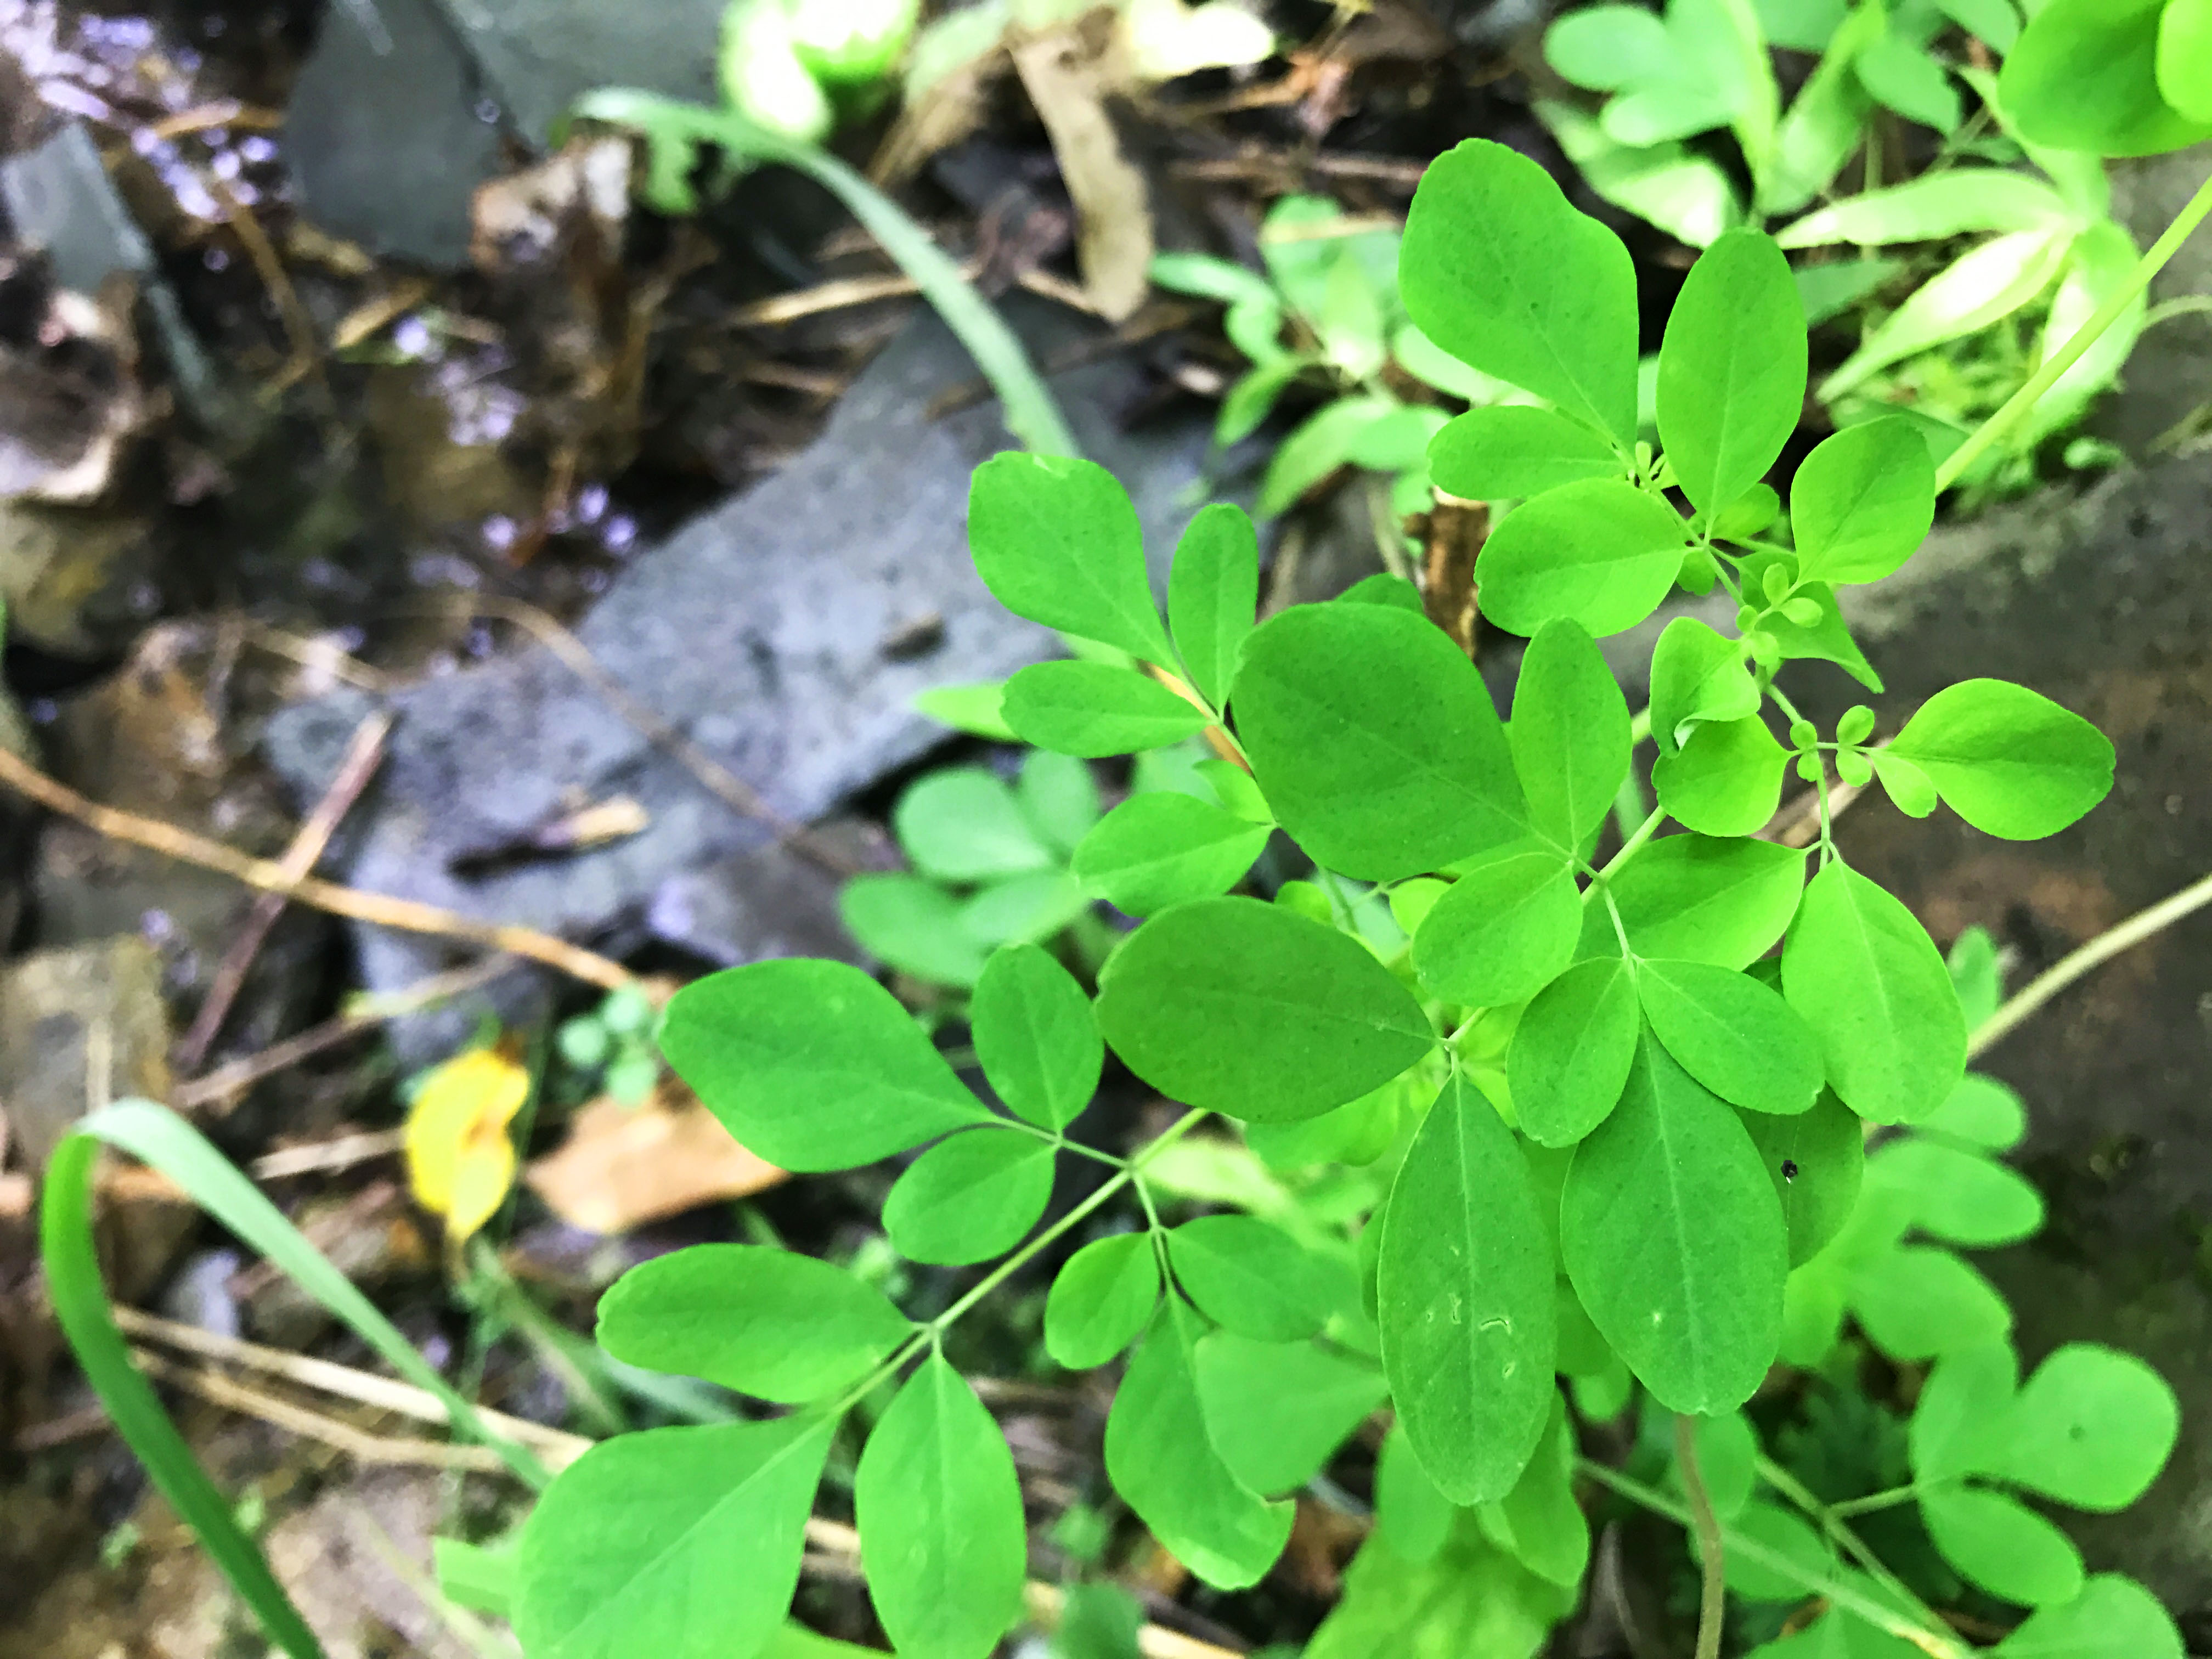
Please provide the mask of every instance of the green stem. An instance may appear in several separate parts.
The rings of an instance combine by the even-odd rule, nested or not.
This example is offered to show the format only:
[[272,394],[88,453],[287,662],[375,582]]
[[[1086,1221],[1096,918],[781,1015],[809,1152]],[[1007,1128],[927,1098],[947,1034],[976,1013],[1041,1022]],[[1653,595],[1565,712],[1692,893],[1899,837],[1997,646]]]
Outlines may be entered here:
[[2212,875],[2208,875],[2166,899],[2131,916],[2063,957],[2009,999],[1970,1036],[1968,1057],[1978,1055],[2006,1036],[2057,994],[2104,963],[2212,902]]
[[1695,1659],[1718,1659],[1725,1616],[1725,1547],[1721,1529],[1698,1462],[1695,1418],[1678,1413],[1674,1419],[1674,1444],[1676,1461],[1690,1506],[1692,1529],[1698,1544],[1702,1571],[1699,1616],[1695,1647]]
[[2212,210],[2212,177],[2208,177],[2159,240],[2141,257],[2125,281],[1993,416],[1936,468],[1936,486],[1939,494],[1957,481],[1981,456],[2010,432],[2052,386],[2142,295],[2152,280]]
[[1917,1499],[1923,1488],[1917,1483],[1890,1489],[1856,1499],[1849,1500],[1832,1505],[1829,1512],[1839,1519],[1891,1508]]
[[1587,905],[1592,895],[1606,884],[1609,878],[1632,858],[1652,836],[1665,818],[1664,808],[1655,808],[1638,828],[1627,836],[1621,848],[1599,872],[1597,882],[1583,891],[1583,901]]
[[[1778,1464],[1762,1454],[1754,1460],[1755,1473],[1813,1519],[1832,1541],[1841,1547],[1887,1592],[1930,1625],[1936,1622],[1935,1613],[1889,1570],[1842,1518],[1845,1514],[1880,1506],[1875,1500],[1862,1499],[1852,1504],[1829,1506]],[[1912,1496],[1917,1488],[1898,1489],[1904,1498]],[[1878,1494],[1877,1498],[1890,1498],[1893,1494]]]
[[[1972,1659],[1968,1650],[1961,1644],[1911,1620],[1846,1583],[1803,1565],[1800,1561],[1723,1525],[1719,1528],[1723,1547],[1745,1561],[1761,1566],[1800,1585],[1807,1592],[1916,1647],[1932,1659]],[[1592,1459],[1578,1458],[1578,1471],[1639,1505],[1687,1528],[1694,1524],[1691,1512],[1667,1495]]]

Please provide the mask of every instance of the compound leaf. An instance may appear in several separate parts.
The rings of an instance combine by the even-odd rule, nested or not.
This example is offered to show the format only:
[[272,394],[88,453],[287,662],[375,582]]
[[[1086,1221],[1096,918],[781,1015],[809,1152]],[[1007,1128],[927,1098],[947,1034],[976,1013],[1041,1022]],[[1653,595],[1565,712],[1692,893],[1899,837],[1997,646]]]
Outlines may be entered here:
[[1560,1240],[1568,1276],[1600,1332],[1662,1404],[1679,1413],[1707,1413],[1730,1409],[1748,1398],[1762,1381],[1779,1347],[1787,1251],[1782,1210],[1758,1152],[1737,1115],[1684,1071],[1648,1034],[1639,1045],[1625,1092],[1611,1115],[1577,1148],[1562,1195]]
[[1584,423],[1552,410],[1526,404],[1494,404],[1474,408],[1450,421],[1431,441],[1429,452],[1431,477],[1437,487],[1455,496],[1480,501],[1528,498],[1583,479],[1621,477],[1624,464],[1612,442]]
[[749,964],[709,975],[681,989],[667,1006],[659,1035],[662,1048],[672,1066],[742,1146],[787,1170],[819,1171],[859,1167],[963,1127],[992,1121],[890,993],[859,969],[837,962],[793,958]]
[[1790,509],[1801,579],[1831,583],[1858,583],[1876,580],[1901,567],[1923,541],[1932,523],[1936,495],[1933,464],[1926,441],[1911,424],[1892,416],[1849,427],[1826,440],[1806,458],[1791,482]]
[[1992,1474],[2077,1508],[2113,1513],[2136,1502],[2163,1468],[2178,1437],[2179,1412],[2173,1391],[2162,1376],[2138,1357],[2100,1346],[2076,1343],[2057,1349],[2032,1375],[2011,1403]]
[[1055,1150],[1051,1143],[1010,1128],[982,1128],[950,1137],[921,1154],[895,1182],[883,1204],[883,1223],[895,1249],[913,1261],[955,1266],[984,1260],[1010,1250],[1036,1224],[1049,1200],[1055,1166]]
[[1195,689],[1218,709],[1225,703],[1243,642],[1253,629],[1257,607],[1258,554],[1256,534],[1249,515],[1232,503],[1213,503],[1201,509],[1190,523],[1177,546],[1169,582],[1169,617],[1182,662]]
[[1098,1020],[1109,1042],[1138,1075],[1173,1099],[1264,1123],[1299,1121],[1361,1097],[1410,1067],[1434,1046],[1434,1033],[1412,994],[1357,940],[1283,907],[1240,896],[1180,905],[1145,923],[1112,957],[1100,976]]
[[1477,562],[1485,613],[1504,629],[1530,636],[1554,618],[1571,618],[1596,637],[1620,632],[1644,620],[1672,589],[1685,544],[1685,523],[1666,502],[1619,478],[1591,478],[1563,486],[1527,501],[1496,525]]
[[1430,1480],[1450,1500],[1470,1504],[1503,1498],[1512,1490],[1533,1454],[1556,1393],[1557,1305],[1553,1261],[1526,1161],[1492,1106],[1456,1073],[1436,1099],[1399,1172],[1382,1221],[1377,1312],[1384,1364],[1400,1422]]
[[525,1524],[518,1559],[514,1630],[529,1653],[541,1659],[629,1659],[645,1652],[671,1659],[732,1659],[760,1653],[783,1622],[799,1578],[805,1528],[835,1426],[831,1419],[795,1416],[771,1421],[662,1428],[616,1436],[586,1452],[547,1488]]
[[1112,1485],[1164,1547],[1202,1580],[1221,1589],[1242,1589],[1260,1581],[1288,1540],[1294,1506],[1287,1502],[1268,1503],[1240,1482],[1212,1447],[1196,1384],[1194,1349],[1204,1331],[1196,1316],[1179,1298],[1170,1297],[1127,1369],[1107,1419],[1103,1457]]
[[1782,958],[1784,994],[1812,1028],[1821,1043],[1828,1083],[1855,1112],[1876,1122],[1911,1122],[1929,1115],[1948,1098],[1963,1075],[1967,1035],[1958,998],[1939,952],[1908,908],[1877,884],[1838,860],[1824,866],[1808,884]]
[[1849,1218],[1861,1191],[1865,1160],[1863,1124],[1831,1091],[1822,1091],[1811,1111],[1792,1116],[1759,1112],[1743,1114],[1741,1120],[1759,1152],[1783,1207],[1791,1269],[1805,1265],[1840,1233]]
[[1146,569],[1141,526],[1125,489],[1105,469],[1085,460],[1006,451],[981,464],[973,474],[969,504],[969,538],[977,574],[1008,610],[1048,627],[1103,641],[1166,666],[1175,659],[1153,599]]
[[1656,419],[1666,453],[1692,505],[1708,514],[1718,511],[1764,477],[1802,416],[1807,380],[1807,331],[1804,313],[1787,260],[1770,236],[1748,229],[1729,232],[1713,242],[1692,265],[1668,321],[1656,372]]
[[1262,792],[1287,830],[1322,866],[1364,879],[1386,881],[1426,872],[1522,835],[1526,806],[1501,724],[1481,676],[1450,639],[1421,616],[1389,605],[1335,604],[1294,607],[1269,620],[1248,641],[1233,694],[1237,726]]
[[1185,901],[1222,894],[1243,877],[1266,845],[1271,828],[1180,793],[1161,791],[1134,796],[1109,812],[1076,849],[1071,868],[1085,886],[1128,915],[1143,917]]
[[1432,995],[1467,1007],[1504,1006],[1528,999],[1554,978],[1571,959],[1583,921],[1582,906],[1571,870],[1558,851],[1521,842],[1462,867],[1458,879],[1437,898],[1413,934],[1411,956],[1422,984]]
[[1401,262],[1401,282],[1407,313],[1431,340],[1477,369],[1547,398],[1628,445],[1636,440],[1636,362],[1638,321],[1635,274],[1626,250],[1611,232],[1571,207],[1544,168],[1499,143],[1468,139],[1438,158],[1425,170],[1409,212]]
[[1923,704],[1891,744],[1889,751],[1924,772],[1942,799],[1977,830],[2011,841],[2038,839],[2070,825],[2105,798],[2112,784],[2114,747],[2090,722],[2026,687],[1996,679],[1972,679],[1949,686]]
[[1043,1319],[1043,1337],[1047,1351],[1055,1363],[1069,1370],[1085,1370],[1109,1363],[1135,1340],[1151,1321],[1159,1298],[1161,1281],[1158,1258],[1150,1233],[1123,1233],[1096,1241],[1076,1252],[1061,1267],[1048,1294]]
[[1208,723],[1205,713],[1164,685],[1135,671],[1096,662],[1063,661],[1033,665],[1018,672],[1006,683],[1001,709],[1007,725],[1026,742],[1066,755],[1092,759],[1163,747],[1197,733]]
[[1203,1337],[1195,1349],[1197,1388],[1212,1444],[1242,1484],[1261,1495],[1280,1496],[1304,1487],[1386,1397],[1389,1388],[1372,1362],[1338,1356],[1308,1342],[1261,1341],[1225,1329]]
[[1513,759],[1527,800],[1530,826],[1564,850],[1577,850],[1608,815],[1631,763],[1631,718],[1619,684],[1586,630],[1572,621],[1559,618],[1539,629],[1522,655],[1507,733]]
[[1246,1215],[1224,1214],[1198,1218],[1167,1232],[1168,1261],[1180,1286],[1200,1311],[1225,1329],[1261,1342],[1293,1342],[1316,1334],[1328,1316],[1330,1300],[1326,1274],[1305,1249],[1280,1229]]
[[882,1293],[829,1262],[778,1249],[726,1243],[694,1245],[646,1261],[625,1273],[599,1300],[597,1335],[600,1346],[618,1360],[646,1369],[701,1378],[757,1398],[793,1404],[820,1399],[857,1380],[907,1338],[913,1328]]
[[854,1476],[854,1506],[871,1600],[897,1652],[912,1659],[985,1659],[1022,1613],[1027,1556],[1026,1527],[1018,1478],[1006,1439],[972,1389],[939,1353],[931,1353],[906,1382],[869,1435]]
[[1667,959],[1639,961],[1635,976],[1639,1000],[1654,1033],[1686,1072],[1727,1102],[1763,1113],[1790,1115],[1808,1111],[1820,1090],[1823,1073],[1820,1048],[1802,1018],[1772,988],[1747,975],[1706,963]]
[[1534,997],[1514,1030],[1506,1071],[1519,1127],[1534,1140],[1548,1147],[1571,1146],[1592,1132],[1613,1109],[1624,1088],[1635,1056],[1639,1025],[1635,976],[1625,958],[1614,957],[1589,959],[1567,969]]

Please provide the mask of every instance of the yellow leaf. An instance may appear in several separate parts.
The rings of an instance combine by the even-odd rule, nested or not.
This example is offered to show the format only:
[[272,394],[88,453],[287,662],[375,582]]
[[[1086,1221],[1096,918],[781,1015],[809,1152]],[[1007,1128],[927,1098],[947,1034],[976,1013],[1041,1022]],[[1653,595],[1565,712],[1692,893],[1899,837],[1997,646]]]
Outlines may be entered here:
[[495,1048],[477,1048],[441,1062],[426,1079],[409,1113],[404,1145],[414,1194],[424,1208],[445,1217],[450,1241],[458,1244],[482,1228],[496,1211],[514,1179],[517,1161],[507,1128],[529,1094],[530,1079],[526,1068]]

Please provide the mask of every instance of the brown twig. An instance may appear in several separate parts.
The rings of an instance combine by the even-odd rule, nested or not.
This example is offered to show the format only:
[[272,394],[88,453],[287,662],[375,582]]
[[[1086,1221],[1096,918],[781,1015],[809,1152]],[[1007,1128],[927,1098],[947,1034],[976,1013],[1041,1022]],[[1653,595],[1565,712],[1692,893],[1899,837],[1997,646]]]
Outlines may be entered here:
[[179,1112],[233,1098],[257,1082],[397,1018],[487,985],[518,965],[512,955],[496,954],[476,963],[430,977],[319,1025],[258,1053],[228,1064],[198,1079],[172,1087],[168,1103]]
[[533,928],[483,921],[420,902],[356,890],[312,877],[291,878],[277,861],[250,855],[170,823],[94,802],[0,748],[0,783],[109,837],[215,872],[332,914],[401,931],[461,939],[543,963],[579,979],[610,990],[636,984],[638,977],[613,960]]
[[210,173],[204,179],[225,211],[226,222],[236,234],[277,309],[289,343],[289,360],[267,389],[271,395],[280,392],[302,378],[311,378],[325,404],[331,398],[313,322],[258,218],[224,179]]
[[374,1159],[395,1154],[404,1149],[404,1130],[354,1133],[320,1141],[282,1148],[257,1158],[249,1169],[255,1180],[266,1181],[307,1174],[340,1171]]
[[[279,862],[294,880],[312,873],[341,821],[358,799],[382,759],[384,743],[392,724],[391,714],[380,711],[365,718],[354,732],[331,782]],[[246,921],[227,951],[191,1026],[176,1048],[173,1061],[179,1073],[198,1072],[271,929],[286,906],[283,895],[264,892],[256,899]]]

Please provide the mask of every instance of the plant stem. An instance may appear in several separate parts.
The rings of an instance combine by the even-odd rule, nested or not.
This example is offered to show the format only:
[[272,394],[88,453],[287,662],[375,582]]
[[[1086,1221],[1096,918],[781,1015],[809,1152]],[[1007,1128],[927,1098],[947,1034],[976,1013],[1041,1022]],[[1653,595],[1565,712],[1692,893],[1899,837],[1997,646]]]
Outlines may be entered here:
[[1676,1460],[1690,1504],[1692,1525],[1701,1556],[1702,1583],[1695,1659],[1718,1659],[1725,1615],[1725,1551],[1721,1529],[1697,1460],[1695,1418],[1678,1413],[1674,1421]]
[[1881,1560],[1844,1522],[1842,1516],[1882,1506],[1881,1500],[1901,1502],[1915,1494],[1918,1488],[1908,1487],[1841,1505],[1828,1506],[1781,1466],[1762,1454],[1754,1460],[1754,1469],[1759,1476],[1820,1524],[1824,1533],[1857,1562],[1888,1593],[1932,1625],[1936,1616]]
[[1583,892],[1583,901],[1587,905],[1591,896],[1648,841],[1665,819],[1664,808],[1655,808],[1638,828],[1628,835],[1621,848],[1598,873],[1597,881]]
[[[1720,1529],[1723,1545],[1741,1559],[1768,1569],[1802,1586],[1808,1595],[1821,1597],[1839,1609],[1913,1645],[1933,1659],[1972,1659],[1968,1650],[1957,1641],[1912,1620],[1849,1584],[1808,1569],[1794,1559],[1723,1526]],[[1592,1459],[1578,1458],[1578,1471],[1643,1507],[1687,1528],[1694,1523],[1689,1510],[1663,1493]]]
[[1939,494],[1957,481],[1974,462],[2009,432],[2078,359],[2138,300],[2153,279],[2212,210],[2212,177],[2208,177],[2159,240],[2140,258],[2126,280],[1995,414],[1936,468],[1936,487]]
[[1917,1498],[1923,1489],[1917,1483],[1888,1489],[1858,1499],[1847,1500],[1832,1506],[1827,1512],[1839,1519],[1876,1511],[1911,1501]]
[[1971,1060],[2009,1034],[2051,998],[2100,964],[2212,902],[2212,875],[2207,875],[2179,891],[2114,926],[2059,960],[2013,996],[1971,1034],[1967,1053]]

